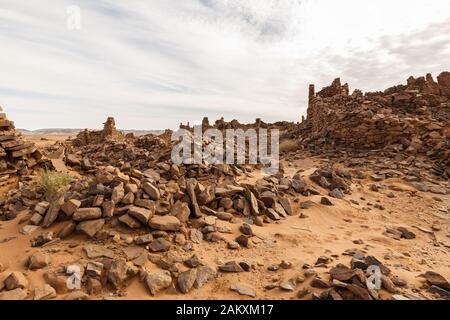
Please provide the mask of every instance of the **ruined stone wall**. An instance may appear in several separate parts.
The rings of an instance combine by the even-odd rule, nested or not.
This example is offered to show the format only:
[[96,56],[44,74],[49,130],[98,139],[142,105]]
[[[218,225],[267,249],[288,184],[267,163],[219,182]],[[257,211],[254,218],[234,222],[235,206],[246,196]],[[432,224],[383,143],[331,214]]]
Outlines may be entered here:
[[361,91],[355,90],[350,96],[347,83],[342,86],[339,79],[334,80],[331,86],[325,88],[316,94],[312,85],[309,90],[310,95],[307,119],[303,125],[307,132],[307,142],[315,142],[359,148],[375,149],[390,146],[412,154],[423,153],[431,157],[449,159],[450,139],[450,73],[445,72],[438,76],[438,82],[434,81],[431,75],[424,77],[416,78],[410,77],[405,85],[390,88],[383,92],[366,93],[364,96]]
[[[256,118],[254,123],[244,124],[240,123],[238,120],[234,119],[229,122],[225,121],[223,117],[215,121],[212,125],[207,117],[204,117],[201,124],[203,132],[209,129],[216,129],[220,130],[233,129],[235,130],[238,129],[246,130],[251,129],[268,129],[266,130],[274,129],[285,130],[286,128],[295,126],[293,122],[282,121],[274,123],[266,123],[259,118]],[[182,122],[178,128],[193,131],[193,127],[189,125],[189,121],[185,126]]]
[[28,168],[35,165],[37,160],[32,155],[36,153],[36,148],[33,143],[25,141],[20,134],[17,133],[13,122],[7,119],[7,117],[0,106],[0,185],[6,182],[12,174],[27,174]]
[[86,129],[80,132],[74,140],[73,144],[77,146],[82,146],[92,144],[99,144],[105,142],[109,140],[119,141],[123,141],[126,137],[121,132],[117,130],[115,125],[115,121],[113,117],[108,117],[106,122],[104,124],[104,129],[97,131],[93,131]]

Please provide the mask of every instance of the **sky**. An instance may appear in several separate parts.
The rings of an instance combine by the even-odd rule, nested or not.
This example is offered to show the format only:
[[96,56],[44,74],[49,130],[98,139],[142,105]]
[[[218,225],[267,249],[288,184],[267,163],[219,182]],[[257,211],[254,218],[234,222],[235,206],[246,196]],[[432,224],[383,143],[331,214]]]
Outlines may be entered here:
[[[318,89],[331,83],[338,76],[353,89],[358,88],[364,91],[374,91],[405,82],[410,75],[420,76],[430,72],[436,77],[441,71],[450,70],[450,0],[340,0],[81,0],[0,0],[0,104],[17,128],[33,129],[46,128],[100,128],[107,116],[114,116],[118,127],[124,129],[176,129],[180,122],[196,124],[206,115],[212,121],[223,116],[227,120],[237,119],[242,122],[253,122],[257,117],[269,122],[284,120],[297,121],[306,114],[308,85],[313,82]],[[79,29],[68,27],[77,21],[73,6],[80,9]]]

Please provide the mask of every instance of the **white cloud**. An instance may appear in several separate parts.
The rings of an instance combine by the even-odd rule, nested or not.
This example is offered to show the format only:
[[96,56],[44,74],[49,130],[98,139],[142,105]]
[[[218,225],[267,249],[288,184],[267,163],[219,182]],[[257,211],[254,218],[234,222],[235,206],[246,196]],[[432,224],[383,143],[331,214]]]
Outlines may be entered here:
[[[115,116],[119,127],[141,129],[174,128],[182,121],[198,122],[205,115],[212,120],[222,116],[248,122],[260,117],[267,121],[286,120],[297,121],[306,108],[307,85],[311,82],[319,86],[328,84],[334,77],[343,75],[350,85],[372,90],[403,81],[404,74],[423,74],[424,70],[435,72],[450,68],[449,61],[441,59],[448,48],[448,23],[450,16],[450,0],[435,1],[415,0],[380,1],[288,0],[156,0],[74,1],[40,0],[38,5],[22,0],[3,0],[0,12],[0,64],[2,72],[0,79],[0,103],[19,127],[31,128],[52,127],[98,127],[108,115]],[[82,30],[69,32],[66,27],[66,7],[74,4],[80,6],[82,13]],[[412,63],[419,56],[420,65]]]

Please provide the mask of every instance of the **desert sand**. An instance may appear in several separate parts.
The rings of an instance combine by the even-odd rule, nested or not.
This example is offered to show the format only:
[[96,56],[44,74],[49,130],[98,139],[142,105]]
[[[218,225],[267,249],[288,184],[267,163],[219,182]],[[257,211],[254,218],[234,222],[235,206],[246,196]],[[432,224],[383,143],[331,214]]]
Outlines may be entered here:
[[[252,226],[256,236],[253,247],[247,249],[229,250],[224,242],[205,245],[194,245],[194,251],[201,260],[211,265],[219,265],[227,261],[248,261],[252,266],[252,271],[236,274],[220,274],[217,280],[187,294],[164,293],[154,297],[149,294],[146,285],[136,278],[132,280],[124,293],[118,297],[108,293],[95,295],[90,298],[99,299],[110,298],[127,299],[252,299],[229,290],[232,284],[238,282],[247,283],[256,289],[256,299],[297,299],[296,292],[304,288],[311,290],[309,284],[311,278],[298,285],[295,292],[287,292],[278,288],[270,290],[263,289],[268,285],[278,283],[303,274],[303,264],[313,265],[319,256],[326,256],[333,259],[333,264],[342,263],[348,265],[352,257],[342,254],[349,249],[356,249],[381,258],[394,274],[407,282],[407,287],[401,291],[416,296],[433,297],[421,290],[424,280],[420,275],[429,270],[433,270],[450,279],[450,236],[449,223],[450,195],[436,197],[428,193],[418,192],[400,181],[394,179],[383,181],[384,191],[374,192],[370,190],[371,181],[363,181],[355,186],[351,196],[343,200],[333,200],[336,206],[328,207],[318,204],[309,209],[301,210],[298,203],[308,200],[320,203],[320,196],[307,197],[297,196],[298,202],[293,205],[294,215],[281,222],[267,225],[263,227]],[[20,233],[26,218],[26,212],[14,220],[0,223],[0,242],[1,262],[11,270],[23,272],[29,281],[31,289],[45,286],[44,270],[30,271],[26,266],[28,257],[35,252],[43,252],[51,256],[51,266],[75,263],[86,256],[82,248],[90,242],[79,236],[40,248],[30,248],[30,242],[36,235],[36,231],[26,236]],[[322,159],[316,158],[287,164],[287,175],[304,168],[304,175],[311,174]],[[413,240],[395,240],[384,234],[386,227],[406,227],[418,236]],[[285,270],[269,271],[268,267],[283,261],[292,262],[292,268]],[[224,234],[225,240],[233,240],[239,233],[239,224],[231,224],[232,233]],[[36,136],[31,137],[43,146],[66,137],[48,137],[45,141]],[[122,246],[111,241],[104,246],[121,254]],[[329,279],[328,268],[317,268],[317,272],[325,279]],[[261,177],[256,171],[252,176],[240,181],[254,181]],[[387,210],[373,209],[375,203],[381,203]],[[9,274],[6,270],[0,276],[0,281]],[[395,192],[395,198],[386,197],[389,192]],[[421,230],[432,230],[433,226],[441,230],[428,232]],[[187,258],[192,254],[176,252]],[[149,269],[156,269],[152,264],[148,262]],[[325,289],[312,289],[317,293]],[[388,298],[390,294],[386,293],[381,297]],[[354,199],[359,205],[354,204],[349,201]],[[49,230],[58,230],[57,225]],[[58,295],[62,300],[66,295]]]

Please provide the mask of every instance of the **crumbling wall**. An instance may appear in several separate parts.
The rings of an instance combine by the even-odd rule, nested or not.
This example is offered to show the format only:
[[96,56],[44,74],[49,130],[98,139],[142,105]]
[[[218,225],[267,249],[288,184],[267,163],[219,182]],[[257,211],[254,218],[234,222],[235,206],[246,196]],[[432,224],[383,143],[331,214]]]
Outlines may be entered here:
[[92,144],[98,144],[103,143],[107,141],[122,141],[126,139],[123,133],[117,130],[115,125],[115,121],[113,117],[108,117],[106,121],[103,125],[105,125],[103,129],[98,131],[94,131],[86,129],[80,132],[74,140],[73,145],[80,146]]
[[356,148],[378,149],[389,146],[412,154],[422,153],[432,158],[448,160],[450,151],[450,72],[443,72],[437,77],[439,81],[435,82],[430,74],[425,77],[415,78],[411,77],[407,80],[407,84],[390,88],[383,92],[363,93],[357,89],[349,96],[348,84],[342,85],[339,79],[335,79],[332,84],[315,94],[313,85],[309,89],[310,94],[307,118],[303,126],[306,132],[306,143],[319,143],[341,145]]
[[22,175],[28,173],[28,168],[34,166],[37,162],[39,156],[36,151],[37,150],[34,143],[25,141],[20,134],[16,132],[14,122],[9,120],[1,107],[0,108],[0,185],[4,184],[12,174],[17,174]]

